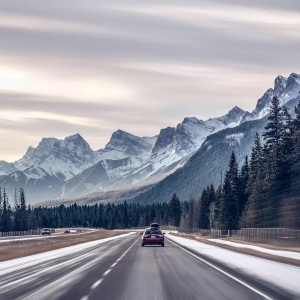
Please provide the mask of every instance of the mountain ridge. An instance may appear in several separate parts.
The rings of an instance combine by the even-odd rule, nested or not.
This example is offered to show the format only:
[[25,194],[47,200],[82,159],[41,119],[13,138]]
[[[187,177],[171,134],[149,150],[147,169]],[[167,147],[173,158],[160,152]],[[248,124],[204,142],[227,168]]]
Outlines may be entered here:
[[[109,141],[103,149],[94,151],[80,134],[74,134],[63,139],[51,138],[43,138],[35,149],[30,146],[23,157],[14,163],[8,163],[0,160],[0,187],[9,187],[9,191],[15,186],[24,188],[29,198],[34,196],[34,202],[49,199],[61,199],[65,197],[72,198],[90,193],[94,193],[127,188],[136,184],[141,184],[151,177],[151,182],[155,185],[155,178],[160,181],[183,166],[191,155],[197,152],[210,136],[222,131],[241,126],[245,123],[262,119],[268,114],[268,106],[273,96],[277,94],[282,104],[288,103],[299,95],[300,85],[300,75],[293,73],[287,78],[280,76],[276,77],[273,88],[268,89],[258,101],[255,109],[251,112],[247,112],[235,105],[226,115],[204,121],[194,117],[187,117],[175,127],[168,127],[161,129],[159,134],[152,137],[139,137],[119,129],[113,133]],[[228,142],[235,143],[234,139],[244,140],[240,132],[235,136],[227,137]],[[36,178],[33,172],[27,170],[36,167],[40,170],[41,178]],[[21,186],[13,175],[16,171],[19,177],[26,178]],[[48,187],[44,179],[43,185],[39,183],[42,177],[49,181]],[[35,189],[35,193],[31,193],[31,189]],[[47,186],[47,191],[43,190]]]

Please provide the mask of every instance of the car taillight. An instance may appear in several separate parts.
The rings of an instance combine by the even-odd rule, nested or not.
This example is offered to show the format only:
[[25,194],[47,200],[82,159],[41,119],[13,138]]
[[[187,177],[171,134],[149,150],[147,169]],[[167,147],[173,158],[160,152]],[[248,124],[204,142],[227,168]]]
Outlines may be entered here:
[[163,237],[162,233],[161,235],[159,235],[156,237],[162,238]]

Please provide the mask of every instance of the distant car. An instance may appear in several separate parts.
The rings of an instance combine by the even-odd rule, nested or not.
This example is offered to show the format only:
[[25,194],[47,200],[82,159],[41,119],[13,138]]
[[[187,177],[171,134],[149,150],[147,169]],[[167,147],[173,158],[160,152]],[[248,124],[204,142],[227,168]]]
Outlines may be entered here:
[[70,233],[70,230],[65,230],[64,233]]
[[42,231],[42,235],[47,235],[45,234],[50,235],[51,233],[51,232],[50,228],[43,228]]
[[145,245],[162,245],[160,246],[164,247],[164,235],[161,230],[153,227],[152,227],[145,229],[141,239],[141,244],[144,248]]
[[158,223],[151,223],[150,226],[150,228],[160,229],[158,228],[160,227]]

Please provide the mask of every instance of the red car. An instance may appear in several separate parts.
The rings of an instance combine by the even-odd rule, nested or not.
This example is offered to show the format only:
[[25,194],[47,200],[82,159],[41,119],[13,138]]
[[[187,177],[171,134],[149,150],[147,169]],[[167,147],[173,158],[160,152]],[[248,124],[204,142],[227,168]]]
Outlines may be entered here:
[[142,246],[147,245],[162,245],[160,246],[164,247],[164,235],[160,229],[154,228],[147,228],[144,232],[142,236],[142,240],[141,242]]

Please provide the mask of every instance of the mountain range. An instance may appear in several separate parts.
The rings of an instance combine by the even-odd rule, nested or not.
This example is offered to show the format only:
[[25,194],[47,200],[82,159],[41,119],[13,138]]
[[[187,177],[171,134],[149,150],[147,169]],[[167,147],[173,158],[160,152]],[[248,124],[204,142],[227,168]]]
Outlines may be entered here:
[[[80,197],[92,201],[96,199],[107,200],[113,195],[114,202],[129,195],[131,200],[145,203],[168,200],[175,191],[182,200],[191,197],[198,197],[206,185],[211,183],[216,184],[221,180],[221,174],[226,170],[230,154],[234,150],[240,163],[248,153],[250,153],[255,133],[262,133],[265,125],[270,102],[274,95],[278,96],[282,104],[290,108],[291,113],[299,98],[300,82],[300,75],[293,73],[287,78],[279,76],[275,79],[274,88],[268,89],[265,93],[257,102],[256,108],[250,113],[236,106],[222,117],[212,118],[205,121],[192,117],[187,117],[175,127],[168,127],[160,130],[159,134],[152,137],[139,137],[121,130],[115,131],[104,149],[93,151],[81,135],[77,134],[62,139],[52,138],[43,138],[36,148],[30,147],[22,158],[13,163],[0,161],[0,187],[6,188],[8,195],[13,195],[15,189],[24,188],[29,204],[49,200],[57,200],[74,199]],[[104,198],[100,195],[109,195]]]

